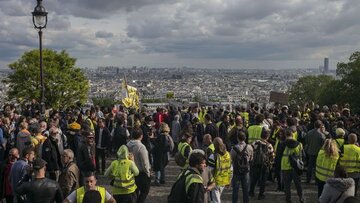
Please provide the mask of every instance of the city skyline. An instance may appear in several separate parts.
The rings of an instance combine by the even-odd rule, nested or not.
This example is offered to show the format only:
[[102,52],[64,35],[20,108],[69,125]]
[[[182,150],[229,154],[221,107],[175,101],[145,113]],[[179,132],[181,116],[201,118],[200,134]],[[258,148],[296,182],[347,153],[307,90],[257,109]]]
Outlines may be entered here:
[[[64,49],[73,57],[77,58],[77,65],[81,67],[114,66],[180,67],[219,68],[257,68],[262,69],[301,68],[316,68],[323,63],[324,58],[330,58],[329,70],[335,70],[337,62],[347,61],[351,53],[358,50],[360,38],[357,32],[360,28],[357,20],[360,16],[360,2],[356,0],[341,1],[337,0],[289,0],[285,1],[275,0],[271,1],[259,0],[255,1],[245,0],[195,0],[191,1],[161,0],[146,1],[142,0],[123,1],[115,0],[102,1],[90,0],[65,1],[49,0],[42,3],[49,14],[48,25],[43,34],[43,47],[58,50]],[[2,31],[0,31],[0,67],[5,68],[21,56],[23,52],[38,48],[38,35],[33,27],[31,13],[36,5],[36,1],[14,0],[0,0],[0,14]]]

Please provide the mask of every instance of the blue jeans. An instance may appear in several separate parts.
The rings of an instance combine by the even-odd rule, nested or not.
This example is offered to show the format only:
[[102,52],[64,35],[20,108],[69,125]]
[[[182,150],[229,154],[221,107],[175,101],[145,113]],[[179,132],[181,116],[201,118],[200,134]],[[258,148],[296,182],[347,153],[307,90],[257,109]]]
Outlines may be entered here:
[[160,171],[156,171],[155,174],[155,182],[160,183],[165,183],[165,170],[163,167]]
[[249,172],[244,174],[238,175],[234,174],[233,178],[232,179],[232,185],[233,189],[232,196],[232,203],[237,203],[238,199],[238,194],[240,187],[240,182],[241,184],[241,185],[243,193],[243,203],[249,203],[249,187],[250,177]]

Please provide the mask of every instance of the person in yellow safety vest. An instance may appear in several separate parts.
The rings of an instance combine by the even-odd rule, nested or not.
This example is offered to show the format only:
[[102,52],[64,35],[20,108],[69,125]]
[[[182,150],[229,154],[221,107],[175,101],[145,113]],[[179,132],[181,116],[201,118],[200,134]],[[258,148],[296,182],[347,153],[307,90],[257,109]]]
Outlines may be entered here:
[[[190,154],[189,159],[189,167],[181,172],[176,181],[172,187],[170,194],[168,197],[168,202],[194,203],[200,203],[205,202],[204,199],[205,195],[212,186],[211,184],[204,186],[204,181],[202,177],[202,173],[206,171],[206,158],[204,154],[195,152]],[[181,181],[184,181],[182,186],[180,188],[177,184]]]
[[189,155],[192,150],[192,148],[190,144],[192,140],[192,135],[188,133],[185,133],[182,137],[178,145],[178,150],[181,154],[181,155],[187,159],[185,166],[182,168],[185,169],[188,167],[188,159]]
[[261,135],[263,130],[264,130],[263,126],[260,124],[262,123],[264,119],[264,115],[262,114],[258,114],[257,116],[256,114],[255,120],[256,124],[249,127],[248,130],[248,144],[251,144],[256,141],[261,139]]
[[202,105],[201,110],[199,110],[198,116],[200,123],[205,124],[205,122],[204,118],[207,113],[207,111],[205,107],[203,106]]
[[89,174],[88,173],[86,178],[85,176],[85,185],[72,192],[63,202],[64,203],[87,203],[83,201],[86,192],[92,190],[97,191],[100,193],[101,199],[101,203],[116,203],[115,199],[112,196],[104,187],[96,186],[97,180],[93,172]]
[[298,134],[297,130],[298,122],[297,118],[287,118],[286,120],[287,126],[289,126],[288,128],[292,130],[293,138],[296,140],[298,140]]
[[318,198],[321,195],[325,184],[325,181],[329,178],[333,177],[336,166],[338,162],[339,157],[338,149],[336,145],[333,141],[332,139],[326,139],[323,146],[320,150],[317,156],[316,162],[315,175],[316,181],[318,188]]
[[215,149],[214,145],[212,141],[212,138],[210,134],[205,134],[203,138],[204,147],[205,151],[205,154],[207,158],[212,154],[214,153]]
[[280,123],[279,120],[275,119],[274,119],[272,132],[271,133],[270,139],[268,141],[273,145],[275,153],[276,153],[276,151],[279,141],[279,133],[282,128]]
[[245,107],[241,107],[240,115],[243,119],[243,122],[246,127],[250,126],[249,125],[249,113],[247,112],[246,111]]
[[286,195],[286,202],[291,202],[291,183],[293,179],[297,190],[297,193],[299,197],[300,203],[303,203],[304,201],[303,193],[301,185],[301,178],[299,174],[295,172],[295,171],[290,164],[289,157],[290,155],[294,154],[301,158],[302,160],[302,154],[303,148],[302,144],[294,139],[293,136],[292,132],[290,129],[286,129],[285,132],[285,138],[286,136],[285,145],[285,149],[282,155],[281,162],[281,169],[283,178],[285,197]]
[[132,203],[136,202],[137,198],[136,191],[137,187],[135,181],[135,177],[140,173],[134,161],[133,154],[129,154],[128,149],[126,145],[122,145],[119,149],[117,153],[118,159],[112,162],[108,169],[105,172],[105,176],[113,178],[112,190],[112,194],[114,195],[116,202],[121,202]]
[[230,185],[232,174],[231,160],[230,153],[226,150],[226,146],[225,145],[220,137],[217,137],[214,139],[215,153],[211,155],[208,159],[208,165],[213,174],[215,181],[216,187],[211,191],[210,195],[212,199],[212,202],[219,203],[221,202],[221,195],[223,190],[225,186]]
[[336,144],[340,152],[343,153],[340,149],[344,146],[345,142],[344,138],[345,134],[345,131],[341,128],[337,128],[335,134],[336,132],[336,136],[337,136],[335,140],[334,141]]
[[345,144],[344,147],[344,151],[343,155],[340,159],[340,163],[345,169],[348,174],[348,176],[354,179],[355,183],[355,195],[356,197],[358,185],[360,177],[360,147],[356,145],[357,141],[357,136],[355,133],[351,133],[348,137],[348,143],[350,144]]

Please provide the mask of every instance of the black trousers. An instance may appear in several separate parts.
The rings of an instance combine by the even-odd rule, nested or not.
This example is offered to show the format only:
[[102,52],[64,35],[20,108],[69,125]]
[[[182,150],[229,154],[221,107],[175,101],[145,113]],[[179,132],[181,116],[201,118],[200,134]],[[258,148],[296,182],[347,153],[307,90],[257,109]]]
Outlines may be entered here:
[[260,165],[258,166],[252,166],[251,169],[251,176],[250,189],[250,193],[254,193],[255,187],[257,184],[260,188],[259,193],[259,195],[263,195],[264,191],[265,193],[265,188],[269,170],[266,166],[262,166]]
[[130,194],[114,195],[113,196],[117,203],[136,203],[137,196],[135,192],[134,192]]
[[104,173],[105,169],[105,161],[106,163],[105,156],[105,149],[100,149],[96,148],[95,158],[96,160],[96,169],[99,173],[100,171],[100,163],[99,159],[101,159],[101,171],[103,171]]
[[151,179],[145,172],[140,172],[138,176],[135,177],[135,181],[137,186],[137,195],[138,193],[137,203],[144,203],[146,198],[148,194],[150,189]]

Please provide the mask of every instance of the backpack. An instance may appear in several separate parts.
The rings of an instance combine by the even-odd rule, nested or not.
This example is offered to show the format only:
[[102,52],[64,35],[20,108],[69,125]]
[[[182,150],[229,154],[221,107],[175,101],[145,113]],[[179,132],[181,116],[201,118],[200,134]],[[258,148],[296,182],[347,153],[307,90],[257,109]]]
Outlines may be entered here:
[[236,149],[235,145],[233,148],[236,153],[236,158],[233,163],[234,167],[234,172],[237,176],[238,175],[244,174],[250,171],[249,155],[248,154],[246,150],[248,146],[247,144],[243,149],[241,152],[237,147]]
[[[170,193],[167,199],[168,201],[166,202],[171,203],[181,203],[188,202],[188,198],[186,192],[186,179],[189,175],[193,175],[194,172],[190,169],[183,171],[180,176],[173,185],[171,189]],[[187,172],[189,173],[186,173]]]
[[302,175],[302,173],[304,169],[304,163],[301,159],[300,156],[299,156],[294,153],[293,153],[289,155],[289,162],[294,171],[299,175]]
[[255,148],[254,155],[252,163],[252,165],[257,166],[270,166],[270,162],[269,149],[268,145],[259,141],[258,141],[254,144],[258,146]]
[[181,154],[182,149],[188,145],[186,145],[182,146],[182,147],[178,152],[177,151],[174,157],[175,161],[178,166],[183,167],[185,166],[186,162],[187,159]]

